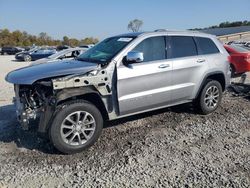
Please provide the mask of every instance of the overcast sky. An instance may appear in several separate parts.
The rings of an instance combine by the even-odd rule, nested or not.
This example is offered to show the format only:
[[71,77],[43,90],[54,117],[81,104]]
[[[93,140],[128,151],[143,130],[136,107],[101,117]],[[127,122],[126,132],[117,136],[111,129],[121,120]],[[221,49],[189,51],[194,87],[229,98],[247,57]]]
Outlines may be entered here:
[[117,0],[0,0],[0,29],[7,28],[12,31],[15,30],[27,31],[28,33],[37,35],[41,32],[46,32],[55,39],[61,39],[65,35],[79,39],[91,36],[101,39],[116,34],[124,33],[128,32],[127,27],[128,22],[135,18],[143,20],[144,24],[141,30],[148,31],[160,28],[177,29],[186,29],[198,27],[205,27],[218,24],[224,21],[237,21],[250,20],[250,0],[125,0],[121,1]]

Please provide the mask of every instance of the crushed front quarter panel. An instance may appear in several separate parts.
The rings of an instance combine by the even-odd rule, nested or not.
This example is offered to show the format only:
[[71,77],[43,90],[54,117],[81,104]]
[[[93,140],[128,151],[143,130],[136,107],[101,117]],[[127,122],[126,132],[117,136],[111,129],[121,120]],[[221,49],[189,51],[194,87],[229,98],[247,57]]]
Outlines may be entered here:
[[68,76],[62,78],[54,79],[52,81],[53,85],[53,89],[56,90],[68,88],[81,87],[85,86],[89,86],[93,85],[100,93],[100,94],[104,96],[106,95],[110,95],[112,94],[111,87],[111,79],[107,73],[107,71],[105,70],[101,70],[94,74],[90,73],[82,75],[78,75]]

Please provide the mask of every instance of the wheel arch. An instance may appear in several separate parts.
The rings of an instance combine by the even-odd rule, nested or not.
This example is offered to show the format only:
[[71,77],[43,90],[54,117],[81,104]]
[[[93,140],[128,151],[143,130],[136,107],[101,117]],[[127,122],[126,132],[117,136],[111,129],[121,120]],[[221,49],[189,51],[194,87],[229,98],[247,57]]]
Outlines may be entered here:
[[107,120],[108,118],[108,113],[105,105],[99,92],[97,91],[93,88],[87,87],[83,87],[85,88],[79,88],[65,89],[58,92],[57,97],[57,105],[60,105],[66,102],[73,100],[78,100],[80,99],[85,100],[91,103],[97,107],[102,115],[104,120]]
[[208,80],[209,79],[218,81],[221,85],[222,87],[222,91],[224,92],[226,88],[226,80],[223,72],[221,71],[215,71],[217,72],[209,73],[203,78],[203,79],[197,93],[195,98],[197,98],[202,90],[202,89],[204,86],[206,82],[206,80]]
[[93,88],[85,87],[83,88],[78,88],[64,89],[60,91],[56,94],[56,104],[54,108],[50,108],[52,107],[48,105],[47,104],[46,109],[41,118],[39,123],[38,132],[43,133],[47,132],[49,128],[51,125],[53,119],[62,105],[63,104],[70,101],[77,100],[84,100],[89,102],[97,107],[102,115],[102,116],[104,120],[108,120],[108,112],[102,99],[101,96],[98,91],[94,90]]

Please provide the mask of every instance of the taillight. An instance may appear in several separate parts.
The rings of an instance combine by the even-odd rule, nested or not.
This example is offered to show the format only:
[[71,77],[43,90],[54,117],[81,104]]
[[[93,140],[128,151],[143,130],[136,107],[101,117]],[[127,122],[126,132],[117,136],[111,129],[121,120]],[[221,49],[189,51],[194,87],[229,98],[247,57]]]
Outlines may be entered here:
[[246,56],[244,59],[249,62],[250,62],[250,56]]

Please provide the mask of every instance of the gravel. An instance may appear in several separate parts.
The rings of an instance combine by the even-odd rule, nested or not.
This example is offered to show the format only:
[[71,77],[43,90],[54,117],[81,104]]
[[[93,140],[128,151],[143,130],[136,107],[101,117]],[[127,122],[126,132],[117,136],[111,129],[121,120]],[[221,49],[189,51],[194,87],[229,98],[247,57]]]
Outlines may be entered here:
[[15,118],[15,109],[12,104],[13,86],[4,81],[4,76],[11,70],[27,65],[27,63],[11,61],[14,56],[0,56],[0,82],[1,86],[0,95],[0,187],[250,187],[250,96],[235,95],[231,92],[225,92],[221,107],[215,112],[210,115],[204,116],[196,114],[188,104],[152,112],[123,119],[107,123],[101,137],[95,145],[86,151],[75,155],[63,155],[56,151],[47,140],[38,138],[35,130],[25,131],[21,130]]

